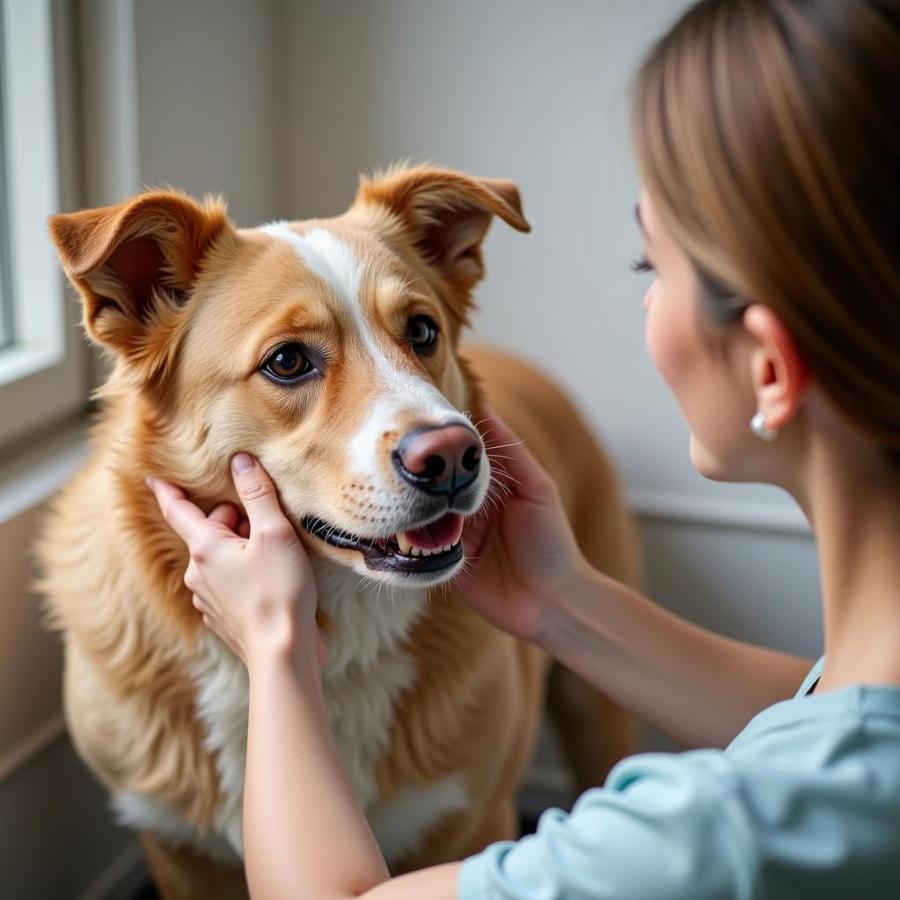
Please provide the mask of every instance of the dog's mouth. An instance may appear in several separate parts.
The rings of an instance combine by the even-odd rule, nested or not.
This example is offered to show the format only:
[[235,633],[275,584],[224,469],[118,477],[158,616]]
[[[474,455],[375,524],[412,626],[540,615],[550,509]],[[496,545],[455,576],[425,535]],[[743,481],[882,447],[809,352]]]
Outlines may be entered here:
[[390,537],[378,538],[367,538],[355,535],[338,528],[313,515],[304,516],[302,523],[305,530],[317,538],[337,548],[357,551],[361,553],[367,567],[373,570],[399,573],[432,575],[453,567],[464,558],[461,538],[463,527],[463,515],[449,511],[436,520],[418,527],[398,532]]

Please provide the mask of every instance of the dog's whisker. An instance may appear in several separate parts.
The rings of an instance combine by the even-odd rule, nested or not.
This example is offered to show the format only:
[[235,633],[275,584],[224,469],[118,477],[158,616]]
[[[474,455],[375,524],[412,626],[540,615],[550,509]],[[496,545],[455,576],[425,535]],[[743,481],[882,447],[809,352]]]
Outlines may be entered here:
[[488,450],[502,449],[506,447],[522,446],[526,443],[524,439],[518,439],[520,440],[497,444],[488,444],[486,441],[485,444]]
[[518,485],[522,484],[521,480],[510,474],[508,471],[504,470],[498,480],[499,485],[505,482],[510,482]]
[[514,483],[520,486],[521,482],[513,476],[507,470],[501,470],[497,478],[492,481],[501,489],[511,492],[508,482]]

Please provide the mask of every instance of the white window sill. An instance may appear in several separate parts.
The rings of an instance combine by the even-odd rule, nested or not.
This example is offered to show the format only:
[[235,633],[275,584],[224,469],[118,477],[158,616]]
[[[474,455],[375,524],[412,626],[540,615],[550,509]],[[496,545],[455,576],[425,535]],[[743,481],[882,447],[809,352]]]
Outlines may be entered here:
[[86,438],[89,421],[88,417],[82,417],[57,427],[52,433],[39,435],[13,455],[0,462],[0,526],[45,501],[60,489],[63,485],[87,459],[89,454]]
[[0,386],[7,384],[28,376],[59,363],[63,354],[47,349],[31,349],[19,347],[9,347],[0,351]]

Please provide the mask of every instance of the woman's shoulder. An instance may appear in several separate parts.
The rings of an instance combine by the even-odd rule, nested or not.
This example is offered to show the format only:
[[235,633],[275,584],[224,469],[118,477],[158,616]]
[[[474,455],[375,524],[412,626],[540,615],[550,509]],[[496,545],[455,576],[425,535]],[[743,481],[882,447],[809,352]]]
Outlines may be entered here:
[[777,703],[756,715],[724,752],[729,767],[740,773],[756,773],[765,782],[767,772],[773,778],[786,775],[799,791],[807,784],[827,780],[833,795],[848,794],[877,801],[882,798],[900,806],[900,686],[857,684],[834,690],[808,695],[799,694],[792,699]]
[[641,793],[657,793],[660,784],[678,785],[682,797],[691,795],[699,806],[733,801],[748,802],[766,818],[764,808],[825,811],[826,806],[837,815],[849,805],[876,815],[880,809],[900,810],[900,685],[853,685],[811,696],[799,693],[793,698],[772,705],[755,716],[725,750],[702,749],[673,754],[638,754],[619,763],[611,772],[606,787],[621,791],[640,787]]
[[793,698],[776,703],[757,714],[727,748],[730,753],[758,751],[761,743],[770,754],[777,745],[789,750],[793,747],[802,757],[819,740],[827,742],[843,734],[842,749],[846,752],[898,739],[900,735],[900,685],[853,684],[839,689],[813,693],[822,674],[825,658],[821,657],[812,667]]

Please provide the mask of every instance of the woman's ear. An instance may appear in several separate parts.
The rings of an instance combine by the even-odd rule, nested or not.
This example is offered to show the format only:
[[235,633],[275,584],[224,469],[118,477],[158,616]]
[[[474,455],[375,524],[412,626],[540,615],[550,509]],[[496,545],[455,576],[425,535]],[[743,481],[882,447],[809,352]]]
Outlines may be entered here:
[[743,313],[743,326],[758,342],[751,354],[751,375],[757,410],[765,414],[767,427],[776,430],[781,430],[793,419],[802,404],[810,378],[809,370],[792,335],[772,309],[761,303],[753,303]]

